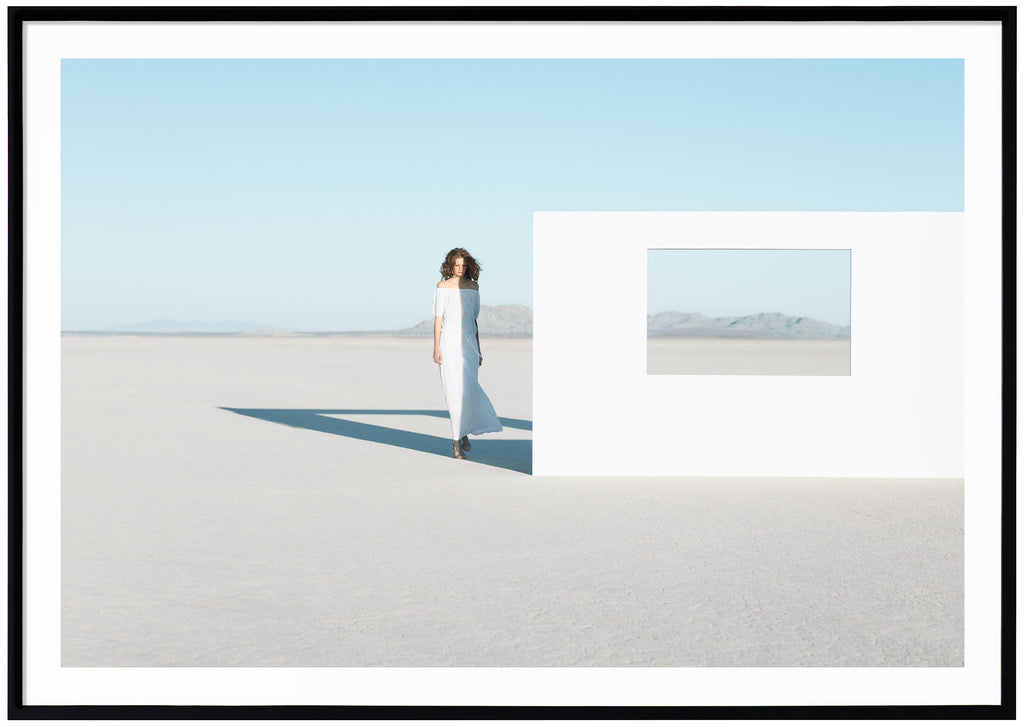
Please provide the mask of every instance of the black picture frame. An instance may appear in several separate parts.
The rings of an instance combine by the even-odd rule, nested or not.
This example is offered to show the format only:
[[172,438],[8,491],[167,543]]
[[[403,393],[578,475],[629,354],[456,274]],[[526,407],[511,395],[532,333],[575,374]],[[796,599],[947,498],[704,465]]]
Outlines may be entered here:
[[[9,454],[8,467],[8,719],[705,719],[1015,719],[1015,616],[1016,278],[1016,8],[1012,6],[769,7],[190,7],[8,7],[9,250],[8,329]],[[24,146],[24,32],[26,22],[113,21],[128,23],[263,22],[310,21],[348,23],[375,21],[433,22],[446,21],[513,23],[531,21],[656,22],[919,22],[986,21],[1000,23],[1002,34],[1002,289],[1003,297],[1002,343],[1002,564],[1000,700],[998,704],[831,706],[790,705],[786,706],[623,706],[491,705],[485,706],[285,705],[263,706],[77,705],[27,704],[24,700],[24,503],[24,373],[33,362],[24,360],[25,168]]]

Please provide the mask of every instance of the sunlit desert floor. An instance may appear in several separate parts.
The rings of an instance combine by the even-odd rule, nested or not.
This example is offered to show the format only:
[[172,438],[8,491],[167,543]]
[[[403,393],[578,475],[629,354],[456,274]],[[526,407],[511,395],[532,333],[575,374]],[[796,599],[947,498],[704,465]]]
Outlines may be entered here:
[[429,339],[366,338],[64,337],[62,341],[62,664],[76,666],[963,666],[963,481],[909,480],[532,477],[530,471],[531,342],[484,338],[481,382],[507,426],[504,432],[477,439],[468,461],[453,460],[441,386]]
[[647,373],[652,374],[730,374],[753,375],[850,375],[850,340],[790,340],[719,338],[649,337],[647,343]]

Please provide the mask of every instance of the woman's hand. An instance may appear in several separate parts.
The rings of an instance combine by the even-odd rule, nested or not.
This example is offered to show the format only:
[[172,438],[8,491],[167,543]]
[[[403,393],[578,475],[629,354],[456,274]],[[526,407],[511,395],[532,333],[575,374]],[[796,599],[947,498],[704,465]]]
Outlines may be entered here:
[[434,330],[433,343],[434,345],[433,360],[435,364],[442,364],[442,356],[440,346],[441,333],[443,326],[443,316],[435,316],[434,323]]
[[481,356],[480,355],[478,366],[482,366],[483,357]]

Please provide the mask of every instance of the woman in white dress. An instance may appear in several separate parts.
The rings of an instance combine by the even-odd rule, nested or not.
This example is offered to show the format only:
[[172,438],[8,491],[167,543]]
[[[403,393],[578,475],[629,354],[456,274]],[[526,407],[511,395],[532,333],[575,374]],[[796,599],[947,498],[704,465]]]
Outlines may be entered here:
[[479,287],[477,282],[480,272],[480,265],[465,249],[455,248],[448,253],[440,268],[443,278],[438,284],[434,297],[434,363],[439,364],[442,384],[451,420],[453,447],[453,457],[464,460],[472,447],[467,436],[502,431],[502,426],[490,401],[478,383],[478,370],[483,360],[480,350],[477,320],[480,309]]

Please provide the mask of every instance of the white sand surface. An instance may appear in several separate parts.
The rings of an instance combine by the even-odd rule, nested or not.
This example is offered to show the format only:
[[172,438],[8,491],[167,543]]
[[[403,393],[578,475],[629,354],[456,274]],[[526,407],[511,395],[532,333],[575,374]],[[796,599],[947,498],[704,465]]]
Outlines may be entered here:
[[501,416],[519,427],[478,439],[468,462],[451,459],[440,380],[428,339],[64,337],[62,436],[62,657],[64,666],[953,666],[963,665],[963,489],[961,480],[883,480],[631,478],[543,478],[530,476],[531,342],[484,339],[481,382]]
[[647,350],[647,373],[652,374],[732,374],[755,375],[850,375],[850,340],[786,340],[764,339],[666,337],[648,337]]

